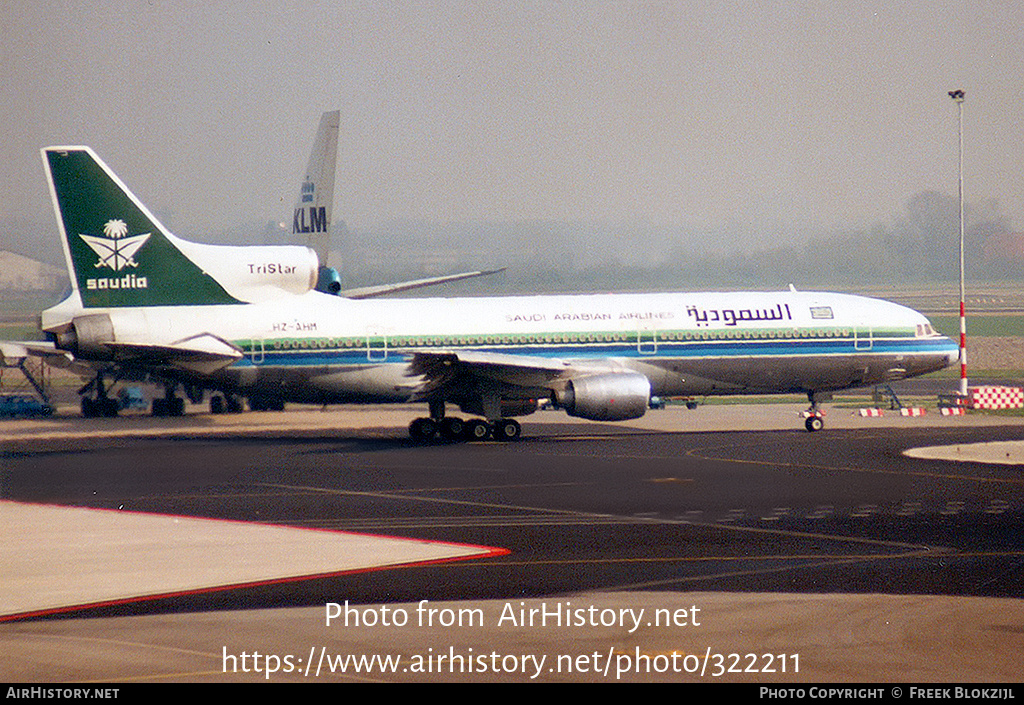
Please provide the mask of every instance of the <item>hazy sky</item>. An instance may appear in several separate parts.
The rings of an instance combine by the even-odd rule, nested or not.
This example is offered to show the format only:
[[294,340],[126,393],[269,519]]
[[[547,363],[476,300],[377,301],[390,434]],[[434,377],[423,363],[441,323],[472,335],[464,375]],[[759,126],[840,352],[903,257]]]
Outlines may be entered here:
[[321,111],[339,108],[342,113],[335,215],[360,228],[399,217],[440,221],[542,219],[708,225],[772,221],[837,226],[888,222],[911,194],[930,189],[956,194],[956,108],[946,91],[965,89],[967,200],[997,199],[1019,229],[1024,229],[1024,145],[1020,115],[1024,107],[1024,2],[946,0],[583,2],[443,2],[109,1],[6,0],[0,4],[2,97],[0,216],[53,222],[38,149],[49,144],[90,144],[152,209],[173,212],[173,229],[184,235],[288,217]]

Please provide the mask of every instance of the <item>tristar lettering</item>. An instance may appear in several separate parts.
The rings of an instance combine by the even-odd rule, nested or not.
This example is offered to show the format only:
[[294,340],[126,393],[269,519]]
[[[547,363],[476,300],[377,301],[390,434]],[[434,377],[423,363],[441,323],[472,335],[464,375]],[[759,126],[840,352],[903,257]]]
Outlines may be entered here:
[[[315,233],[326,232],[328,227],[326,211],[325,207],[322,206],[318,207],[298,208],[294,210],[293,223],[293,233]],[[307,220],[307,210],[308,212],[308,223]]]
[[255,264],[250,263],[247,268],[250,274],[293,274],[297,271],[295,266],[278,263]]

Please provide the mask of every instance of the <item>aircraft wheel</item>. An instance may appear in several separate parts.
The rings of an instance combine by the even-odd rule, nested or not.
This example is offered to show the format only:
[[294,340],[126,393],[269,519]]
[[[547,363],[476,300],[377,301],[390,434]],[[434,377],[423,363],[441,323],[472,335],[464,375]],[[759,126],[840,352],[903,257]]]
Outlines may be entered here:
[[805,421],[805,427],[810,432],[815,432],[820,430],[824,427],[823,419],[819,416],[809,416]]
[[272,396],[253,396],[249,398],[249,407],[251,411],[266,411],[271,410],[276,411],[280,411],[284,410],[285,406],[283,399]]
[[478,419],[474,419],[467,422],[465,426],[465,436],[468,441],[475,441],[486,440],[492,431],[489,426],[485,421]]
[[98,414],[110,418],[117,417],[119,409],[117,399],[103,398],[96,401],[98,408]]
[[225,402],[224,397],[219,394],[214,394],[210,400],[210,412],[213,414],[222,414],[225,410]]
[[445,417],[440,423],[440,434],[445,440],[452,441],[462,440],[465,438],[466,424],[462,419],[455,417]]
[[83,417],[88,418],[92,418],[97,415],[94,402],[90,397],[82,397],[81,402],[81,412]]
[[410,425],[409,432],[413,440],[419,443],[426,443],[432,441],[437,432],[437,424],[430,418],[423,417],[415,419]]
[[503,441],[510,441],[519,439],[521,435],[521,427],[519,423],[513,419],[501,419],[495,422],[493,433],[496,440]]
[[168,406],[167,399],[163,398],[155,398],[152,402],[152,408],[151,415],[154,417],[163,417],[168,416]]

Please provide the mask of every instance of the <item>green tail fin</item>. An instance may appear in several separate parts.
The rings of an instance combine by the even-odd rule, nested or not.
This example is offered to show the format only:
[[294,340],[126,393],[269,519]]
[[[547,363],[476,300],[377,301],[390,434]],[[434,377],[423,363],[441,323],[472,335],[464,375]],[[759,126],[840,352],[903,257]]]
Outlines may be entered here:
[[79,292],[83,305],[88,308],[230,304],[239,302],[175,246],[173,237],[89,147],[47,147],[42,152],[72,284]]

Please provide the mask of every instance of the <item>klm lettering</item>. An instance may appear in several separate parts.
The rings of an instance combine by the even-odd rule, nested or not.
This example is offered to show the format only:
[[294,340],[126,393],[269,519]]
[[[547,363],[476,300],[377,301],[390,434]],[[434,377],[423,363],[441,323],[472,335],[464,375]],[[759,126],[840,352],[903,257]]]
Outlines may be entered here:
[[320,207],[297,208],[294,212],[293,225],[293,233],[318,233],[327,231],[327,225],[326,208],[322,206]]

